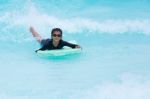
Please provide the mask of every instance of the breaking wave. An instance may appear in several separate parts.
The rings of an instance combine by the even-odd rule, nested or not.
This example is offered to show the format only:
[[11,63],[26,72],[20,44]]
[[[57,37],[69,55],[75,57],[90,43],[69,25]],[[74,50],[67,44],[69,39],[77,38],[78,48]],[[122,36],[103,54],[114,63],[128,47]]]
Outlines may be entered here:
[[[65,31],[71,33],[84,33],[84,31],[86,31],[92,33],[109,33],[113,34],[122,33],[141,33],[146,35],[150,35],[150,27],[149,29],[150,23],[150,19],[110,19],[99,21],[88,18],[78,17],[62,18],[44,13],[39,11],[38,10],[34,4],[30,4],[30,6],[25,8],[23,11],[23,12],[24,13],[15,11],[13,12],[6,12],[2,15],[0,16],[0,20],[1,24],[5,24],[5,27],[0,31],[2,32],[11,30],[9,28],[14,28],[22,27],[27,29],[29,26],[33,26],[44,32],[46,31],[47,30],[51,30],[48,28],[58,27],[62,28]],[[45,31],[43,31],[44,29]]]

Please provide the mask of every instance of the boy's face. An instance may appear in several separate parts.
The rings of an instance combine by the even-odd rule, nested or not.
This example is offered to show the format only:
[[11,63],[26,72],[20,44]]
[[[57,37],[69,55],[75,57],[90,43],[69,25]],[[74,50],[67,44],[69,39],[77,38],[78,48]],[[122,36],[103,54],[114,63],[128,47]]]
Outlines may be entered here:
[[54,31],[52,35],[52,39],[55,41],[60,41],[62,37],[61,33],[59,32],[61,31]]

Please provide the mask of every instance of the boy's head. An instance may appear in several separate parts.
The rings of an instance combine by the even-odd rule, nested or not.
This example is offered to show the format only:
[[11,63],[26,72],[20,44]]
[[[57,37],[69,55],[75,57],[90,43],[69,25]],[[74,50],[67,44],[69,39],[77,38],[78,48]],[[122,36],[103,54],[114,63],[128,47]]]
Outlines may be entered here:
[[62,37],[62,30],[59,28],[53,28],[51,32],[51,35],[52,37],[55,32],[59,32]]
[[51,33],[51,37],[53,40],[58,42],[59,41],[62,39],[62,30],[59,28],[56,28],[52,29]]

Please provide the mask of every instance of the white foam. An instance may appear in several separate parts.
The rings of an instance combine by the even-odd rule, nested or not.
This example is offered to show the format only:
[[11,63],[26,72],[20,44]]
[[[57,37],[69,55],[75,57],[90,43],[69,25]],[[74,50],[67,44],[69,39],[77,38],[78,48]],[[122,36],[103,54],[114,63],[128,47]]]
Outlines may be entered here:
[[[56,17],[52,16],[49,16],[45,14],[41,14],[33,12],[34,13],[30,12],[26,15],[19,15],[14,17],[11,21],[12,22],[14,26],[22,25],[24,26],[28,26],[43,27],[59,27],[68,32],[81,32],[86,30],[92,32],[109,33],[113,34],[120,33],[132,32],[136,33],[136,32],[140,33],[144,33],[145,34],[150,35],[150,30],[149,25],[150,27],[150,20],[148,19],[138,20],[112,20],[114,19],[109,20],[105,20],[102,22],[98,22],[88,19],[77,18],[65,19],[60,19]],[[8,17],[7,14],[6,16]]]
[[92,89],[89,89],[89,91],[85,92],[82,98],[83,99],[149,99],[150,97],[150,81],[149,79],[143,80],[142,77],[144,76],[140,76],[129,74],[125,75],[123,75],[121,79],[121,82],[120,83],[112,82],[104,82],[104,83],[99,85]]
[[25,26],[26,28],[30,26],[33,26],[40,30],[44,29],[43,28],[47,30],[51,30],[48,28],[58,27],[62,28],[65,31],[71,33],[77,33],[85,31],[87,31],[95,33],[95,32],[102,33],[109,33],[113,34],[120,33],[128,33],[126,32],[135,33],[143,33],[147,35],[150,35],[150,27],[149,29],[150,23],[150,19],[132,19],[134,20],[128,19],[109,19],[101,21],[93,20],[87,18],[77,17],[66,18],[66,19],[44,13],[39,12],[35,5],[32,3],[28,3],[31,5],[28,5],[25,9],[23,13],[15,12],[7,12],[2,16],[0,16],[0,21],[6,22],[7,23],[15,28],[17,28],[17,26]]

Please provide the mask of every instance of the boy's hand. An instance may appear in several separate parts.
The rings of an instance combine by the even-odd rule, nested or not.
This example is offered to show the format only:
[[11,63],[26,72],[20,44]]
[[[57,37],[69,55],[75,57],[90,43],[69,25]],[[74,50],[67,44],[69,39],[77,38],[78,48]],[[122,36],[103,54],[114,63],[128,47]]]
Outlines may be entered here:
[[32,27],[30,27],[30,32],[34,32],[34,28]]
[[75,48],[81,48],[78,44]]

